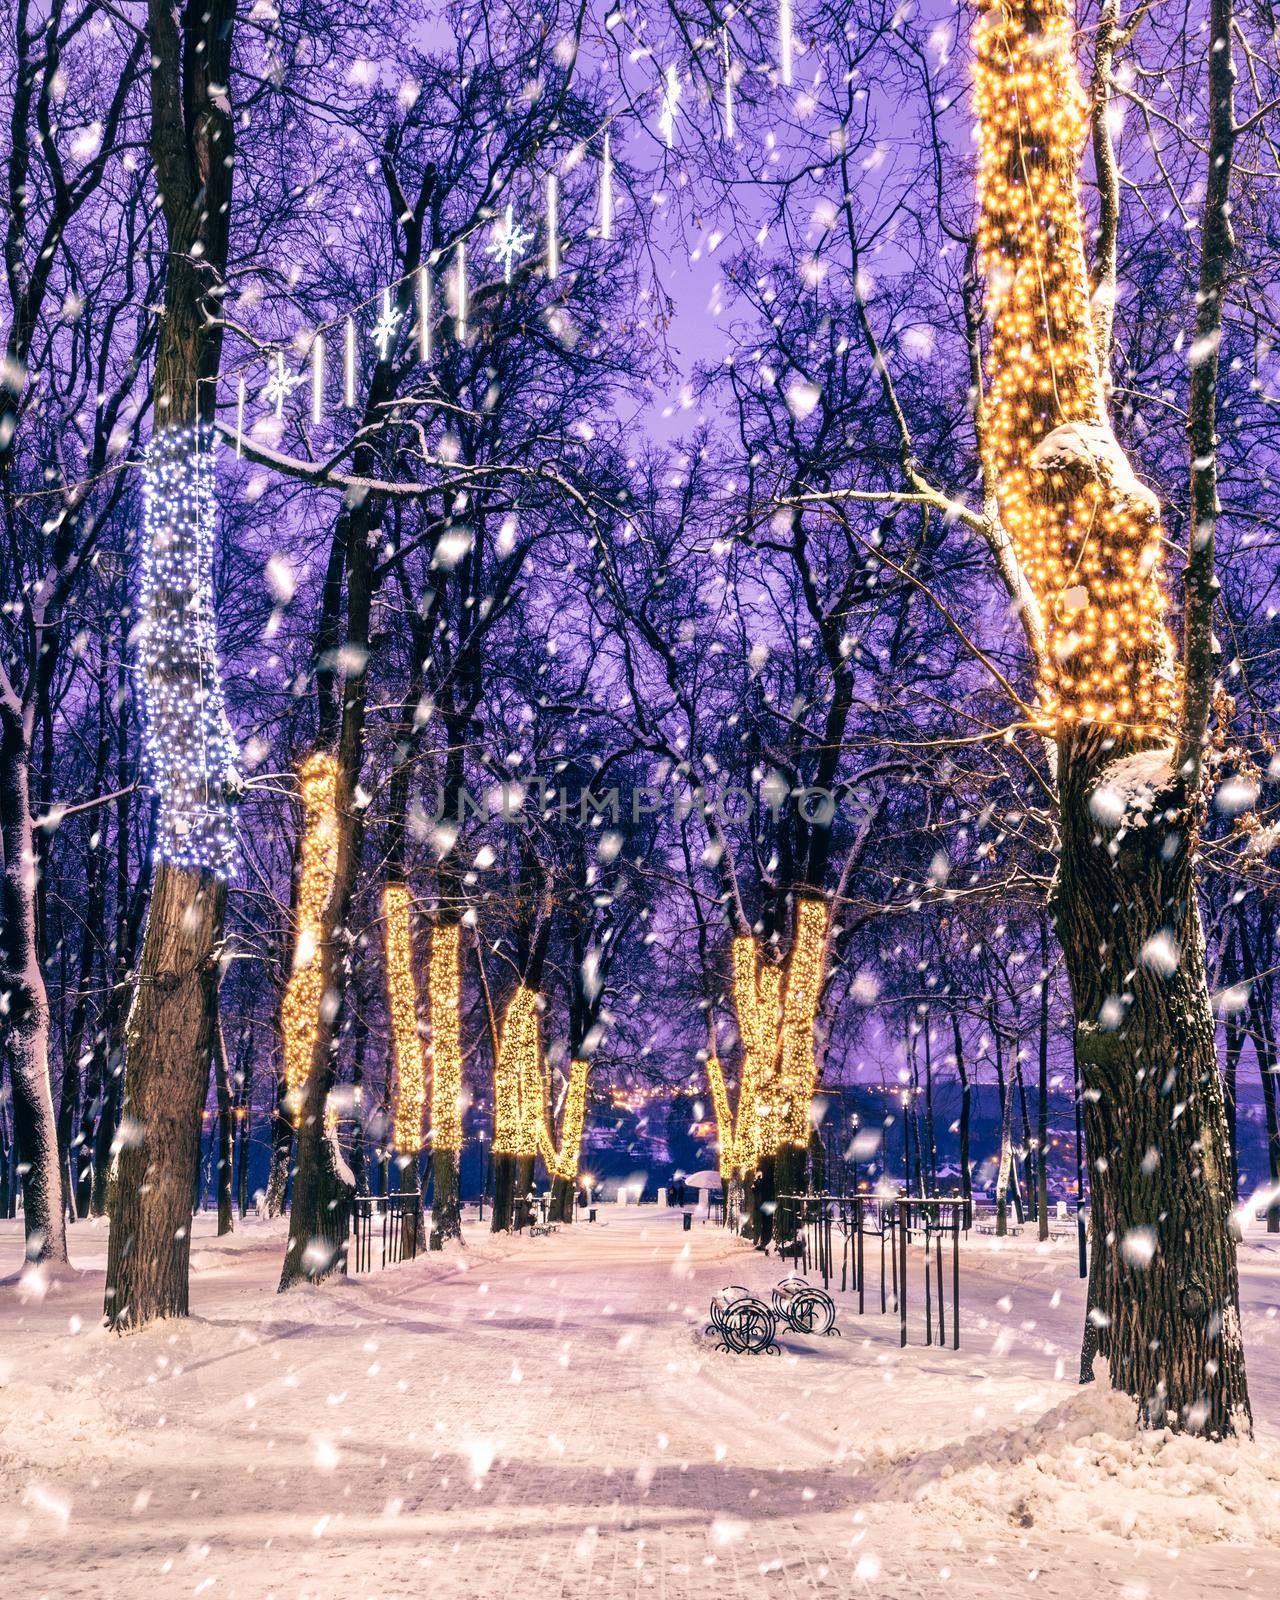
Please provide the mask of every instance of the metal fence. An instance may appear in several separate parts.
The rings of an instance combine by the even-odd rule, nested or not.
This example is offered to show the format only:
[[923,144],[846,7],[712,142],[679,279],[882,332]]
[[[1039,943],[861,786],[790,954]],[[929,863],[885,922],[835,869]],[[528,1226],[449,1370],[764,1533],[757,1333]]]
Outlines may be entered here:
[[[837,1275],[836,1232],[840,1235],[838,1272],[841,1292],[856,1292],[858,1314],[866,1314],[869,1265],[879,1264],[879,1313],[899,1316],[900,1346],[908,1343],[909,1247],[913,1239],[922,1244],[924,1329],[926,1345],[947,1344],[949,1287],[951,1347],[960,1348],[960,1234],[972,1225],[972,1205],[962,1198],[923,1198],[802,1194],[778,1196],[792,1207],[798,1227],[793,1244],[779,1252],[800,1265],[805,1272],[820,1275],[826,1289]],[[950,1242],[950,1273],[944,1271],[944,1243]]]
[[380,1233],[380,1268],[415,1259],[422,1242],[424,1224],[421,1194],[406,1193],[384,1196],[359,1195],[354,1199],[352,1210],[354,1249],[348,1257],[357,1273],[374,1271],[375,1238]]

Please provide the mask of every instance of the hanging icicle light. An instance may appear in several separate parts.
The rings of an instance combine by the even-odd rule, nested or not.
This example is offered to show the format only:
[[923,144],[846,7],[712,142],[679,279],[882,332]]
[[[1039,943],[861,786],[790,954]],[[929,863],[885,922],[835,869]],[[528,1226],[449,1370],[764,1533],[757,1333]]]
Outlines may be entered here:
[[429,361],[432,353],[431,334],[431,281],[428,267],[423,265],[418,268],[417,280],[418,335],[420,360],[425,363]]
[[431,1031],[432,1082],[431,1087],[431,1139],[435,1150],[458,1152],[462,1146],[462,1071],[460,1041],[460,1009],[461,997],[459,964],[460,930],[457,924],[437,924],[432,935],[428,981]]
[[674,64],[666,67],[661,92],[659,118],[659,131],[665,145],[668,149],[673,147],[675,135],[676,120],[681,93],[678,71]]
[[458,342],[465,345],[467,341],[468,331],[468,295],[465,240],[460,240],[456,246],[455,287],[455,329]]
[[243,458],[243,442],[244,420],[246,397],[246,384],[242,374],[237,380],[236,419],[236,452],[237,458]]
[[410,894],[405,883],[387,883],[383,895],[387,988],[396,1084],[393,1119],[394,1144],[401,1156],[416,1157],[422,1146],[422,1121],[426,1098],[426,1070],[423,1045],[418,1022],[417,990],[413,972]]
[[344,335],[344,404],[347,409],[353,409],[356,404],[356,333],[354,319],[348,315],[345,322]]
[[554,173],[549,173],[546,180],[547,276],[552,280],[557,278],[560,268],[560,244],[558,234],[559,223],[558,212],[559,199],[558,190],[558,179]]
[[721,30],[723,85],[723,114],[725,137],[731,141],[735,135],[733,68],[730,33],[727,24]]
[[793,84],[793,29],[791,0],[779,0],[778,13],[779,45],[779,65],[782,84],[788,88]]
[[324,413],[324,338],[322,333],[317,332],[314,337],[311,352],[311,368],[312,390],[311,421],[314,425],[318,425],[323,421]]
[[292,970],[281,1005],[281,1028],[286,1090],[292,1118],[297,1119],[303,1090],[311,1070],[323,997],[324,977],[320,951],[326,909],[333,889],[337,869],[338,841],[336,803],[338,767],[333,755],[317,751],[306,760],[298,773],[304,812],[296,911],[297,931]]
[[152,436],[144,468],[144,545],[140,586],[139,672],[141,677],[147,776],[159,799],[155,851],[161,860],[226,877],[234,870],[237,854],[231,808],[239,787],[235,742],[227,716],[217,651],[212,576],[215,539],[215,440],[211,430],[189,427],[160,431]]
[[600,237],[606,240],[612,240],[614,231],[614,210],[613,167],[610,134],[606,131],[603,137],[603,147],[599,181],[599,225]]

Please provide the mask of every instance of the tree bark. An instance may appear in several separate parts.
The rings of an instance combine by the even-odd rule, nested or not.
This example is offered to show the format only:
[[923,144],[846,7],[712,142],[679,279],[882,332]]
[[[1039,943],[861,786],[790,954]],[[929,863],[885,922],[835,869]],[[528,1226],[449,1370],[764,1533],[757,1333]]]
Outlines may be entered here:
[[222,1024],[220,1018],[215,1020],[213,1057],[218,1115],[218,1153],[216,1186],[217,1198],[217,1233],[219,1237],[233,1233],[234,1116],[229,1067]]
[[35,857],[29,795],[28,742],[21,724],[5,711],[0,714],[0,842],[3,846],[4,874],[0,895],[0,987],[8,992],[7,1043],[13,1099],[14,1130],[25,1170],[21,1176],[24,1210],[25,1252],[27,1262],[64,1266],[67,1262],[66,1230],[57,1134],[48,1063],[49,1006],[38,958],[35,918]]
[[1041,932],[1041,975],[1037,1114],[1036,1209],[1039,1241],[1046,1242],[1049,1237],[1048,1190],[1048,1098],[1049,1014],[1049,982],[1047,932],[1042,923]]
[[198,1155],[198,1131],[214,1036],[218,980],[218,944],[225,906],[226,884],[209,873],[182,869],[163,861],[157,868],[142,955],[139,984],[129,1018],[122,1118],[116,1139],[118,1168],[112,1194],[104,1316],[116,1331],[140,1327],[156,1318],[187,1315],[190,1232]]
[[[103,828],[92,828],[86,855],[86,889],[75,999],[64,1052],[57,1131],[62,1183],[62,1209],[70,1222],[78,1217],[75,1159],[75,1129],[83,1091],[83,1044],[96,956],[106,902]],[[99,668],[99,734],[94,777],[94,794],[103,792],[111,744],[107,710],[107,686],[105,638]]]
[[967,1203],[972,1201],[972,1181],[970,1152],[971,1140],[971,1087],[966,1064],[958,1012],[952,1009],[951,1016],[957,1072],[961,1088],[961,1099],[959,1123],[959,1152],[962,1196]]
[[492,1162],[493,1188],[492,1193],[491,1232],[496,1233],[510,1231],[517,1184],[517,1158],[513,1155],[499,1153],[494,1155]]
[[[112,1203],[104,1316],[117,1331],[141,1326],[155,1318],[186,1314],[195,1138],[213,1042],[226,885],[215,870],[164,859],[157,864],[127,1038],[127,1061],[117,1178]],[[220,293],[226,266],[234,151],[232,119],[227,101],[235,0],[188,0],[180,15],[164,0],[148,0],[148,38],[151,49],[151,147],[167,229],[165,307],[156,357],[154,450],[168,431],[203,425],[211,414],[221,351]],[[184,596],[164,594],[165,616],[182,614]]]
[[1090,1164],[1096,1277],[1095,1314],[1105,1318],[1112,1384],[1137,1398],[1149,1422],[1222,1433],[1249,1414],[1231,1214],[1230,1149],[1204,960],[1204,945],[1190,849],[1193,827],[1184,790],[1170,771],[1142,826],[1103,831],[1094,817],[1090,797],[1114,775],[1091,739],[1064,739],[1060,752],[1062,854],[1053,910],[1071,984]]

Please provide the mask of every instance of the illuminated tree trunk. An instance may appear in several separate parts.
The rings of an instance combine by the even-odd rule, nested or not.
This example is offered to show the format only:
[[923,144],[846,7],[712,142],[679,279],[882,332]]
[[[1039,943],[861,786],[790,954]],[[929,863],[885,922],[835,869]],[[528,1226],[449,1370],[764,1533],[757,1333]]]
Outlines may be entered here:
[[153,498],[141,644],[147,736],[160,807],[155,875],[126,1042],[126,1069],[110,1227],[104,1312],[109,1325],[121,1330],[187,1311],[190,1230],[201,1103],[213,1042],[230,839],[224,785],[235,781],[213,646],[210,604],[212,549],[211,469],[203,430],[212,414],[221,350],[220,297],[226,265],[233,167],[233,122],[226,98],[235,14],[234,0],[212,0],[177,13],[162,0],[149,0],[148,38],[152,56],[150,145],[167,229],[165,303],[156,355],[154,432],[149,454]]
[[[980,130],[980,252],[987,279],[991,329],[983,448],[1001,519],[1044,619],[1038,720],[1056,744],[1062,851],[1051,903],[1071,986],[1092,1180],[1095,1269],[1091,1282],[1092,1315],[1103,1326],[1112,1384],[1137,1398],[1149,1421],[1222,1433],[1248,1409],[1231,1212],[1230,1157],[1193,868],[1200,809],[1200,754],[1212,680],[1212,389],[1217,374],[1192,369],[1193,553],[1188,569],[1185,668],[1179,687],[1162,586],[1159,507],[1118,446],[1106,414],[1084,254],[1078,167],[1086,130],[1066,0],[987,6],[979,24],[976,101]],[[1196,337],[1211,335],[1220,297],[1230,159],[1230,8],[1215,0],[1212,20],[1210,145],[1223,156],[1210,178]]]
[[461,1001],[460,954],[461,929],[456,921],[439,921],[433,930],[429,974],[432,1076],[431,1089],[431,1126],[433,1177],[433,1195],[430,1249],[439,1251],[447,1240],[462,1240],[459,1161],[462,1144],[460,1015]]
[[[419,1020],[417,986],[414,971],[409,888],[400,880],[387,883],[383,895],[388,1009],[391,1026],[395,1081],[393,1131],[400,1165],[402,1193],[416,1192],[423,1199],[419,1175],[423,1120],[426,1103],[426,1062]],[[421,1228],[421,1211],[404,1213],[404,1255],[415,1254],[419,1240],[411,1232]]]
[[338,756],[317,751],[304,762],[300,775],[304,814],[296,911],[297,931],[293,968],[281,1006],[281,1028],[286,1088],[286,1111],[296,1133],[297,1162],[293,1176],[290,1234],[279,1289],[283,1291],[302,1279],[317,1281],[345,1267],[353,1179],[343,1163],[326,1112],[333,1077],[337,1022],[345,976],[346,942],[344,922],[356,875],[361,833],[359,812],[354,805],[355,776]]

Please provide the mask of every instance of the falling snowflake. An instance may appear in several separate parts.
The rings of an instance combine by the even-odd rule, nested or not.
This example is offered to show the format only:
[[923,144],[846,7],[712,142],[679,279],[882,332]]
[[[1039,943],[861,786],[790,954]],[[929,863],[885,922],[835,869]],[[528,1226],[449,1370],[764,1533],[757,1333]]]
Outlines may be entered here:
[[514,264],[522,257],[533,236],[531,232],[521,228],[514,221],[512,204],[508,203],[505,209],[503,224],[493,239],[486,247],[486,253],[492,257],[502,266],[505,283],[510,283]]

